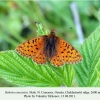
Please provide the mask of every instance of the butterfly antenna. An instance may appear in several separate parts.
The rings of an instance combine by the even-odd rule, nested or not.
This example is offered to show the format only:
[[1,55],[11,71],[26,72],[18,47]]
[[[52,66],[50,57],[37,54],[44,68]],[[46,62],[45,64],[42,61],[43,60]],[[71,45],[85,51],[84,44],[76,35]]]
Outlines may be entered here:
[[73,29],[73,27],[69,26],[71,27],[65,27],[61,29],[57,29],[57,32],[63,32]]

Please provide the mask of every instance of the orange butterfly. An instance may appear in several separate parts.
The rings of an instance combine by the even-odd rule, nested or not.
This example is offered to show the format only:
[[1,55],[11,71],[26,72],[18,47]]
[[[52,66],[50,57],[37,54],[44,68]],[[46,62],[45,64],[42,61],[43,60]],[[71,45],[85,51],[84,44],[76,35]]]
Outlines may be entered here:
[[82,60],[82,56],[81,55],[74,47],[64,40],[59,37],[55,35],[55,31],[53,30],[51,30],[50,34],[41,36],[36,38],[31,39],[21,44],[16,48],[17,52],[24,56],[31,58],[38,64],[45,64],[47,62],[47,58],[51,63],[51,64],[58,67],[63,65],[67,63],[69,64],[73,64],[78,62]]

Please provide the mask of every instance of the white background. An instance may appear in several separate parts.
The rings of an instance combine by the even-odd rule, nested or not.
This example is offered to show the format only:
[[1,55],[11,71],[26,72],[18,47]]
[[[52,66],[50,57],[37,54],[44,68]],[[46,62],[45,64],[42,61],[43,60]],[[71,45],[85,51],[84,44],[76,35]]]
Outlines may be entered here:
[[[54,99],[61,100],[100,100],[100,88],[69,88],[71,87],[67,88],[65,87],[57,88],[45,88],[47,87],[43,88],[39,87],[40,88],[36,87],[20,87],[22,88],[18,87],[16,88],[14,87],[10,88],[6,88],[2,87],[4,88],[0,88],[0,100],[42,100],[40,99],[45,100],[56,100]],[[58,95],[61,97],[49,97],[50,98],[46,97],[48,98],[38,97],[33,98],[35,97],[24,97],[25,94],[23,93],[18,93],[18,94],[15,92],[28,92],[28,94],[26,94],[27,96],[30,95],[36,95],[34,96],[39,95],[44,95],[49,96],[47,95],[52,95],[52,94],[49,93],[51,92],[55,93],[53,95]],[[62,95],[69,95],[67,96],[71,95],[75,95],[75,97],[62,97],[60,96]],[[75,92],[82,92],[82,94],[72,93],[68,93],[65,91],[72,92],[73,90],[73,92],[77,91]],[[37,92],[36,93],[37,94],[31,93],[29,93],[29,91]],[[85,94],[87,91],[89,94]],[[12,91],[16,93],[11,93],[9,92],[13,92]],[[54,92],[56,91],[60,93],[58,93]],[[38,93],[39,90],[40,93]],[[7,91],[8,93],[5,92]],[[83,93],[84,91],[85,93]],[[44,93],[45,92],[47,93]],[[63,93],[64,91],[64,94]]]

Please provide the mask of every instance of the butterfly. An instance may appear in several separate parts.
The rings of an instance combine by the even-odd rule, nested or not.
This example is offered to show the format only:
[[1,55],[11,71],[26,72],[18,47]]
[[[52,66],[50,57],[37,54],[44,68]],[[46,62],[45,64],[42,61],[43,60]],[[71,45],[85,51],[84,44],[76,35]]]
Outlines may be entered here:
[[73,64],[81,61],[82,59],[82,57],[80,53],[70,44],[64,40],[57,36],[56,35],[54,30],[52,29],[50,32],[50,34],[41,36],[36,38],[31,38],[33,39],[28,40],[25,42],[19,45],[16,49],[17,52],[23,56],[29,57],[30,58],[35,62],[38,64],[45,64],[47,61],[48,59],[52,65],[58,67],[63,65],[67,63],[68,64]]

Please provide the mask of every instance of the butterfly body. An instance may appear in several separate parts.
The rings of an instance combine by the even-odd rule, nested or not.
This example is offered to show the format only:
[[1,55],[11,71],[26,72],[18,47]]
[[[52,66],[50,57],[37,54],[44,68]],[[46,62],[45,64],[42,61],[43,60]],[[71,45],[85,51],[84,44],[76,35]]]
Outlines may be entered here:
[[18,52],[19,53],[24,56],[26,56],[32,58],[33,60],[34,61],[39,64],[44,64],[47,62],[47,58],[51,63],[51,64],[58,67],[64,65],[65,63],[72,64],[78,62],[82,60],[82,56],[80,54],[74,47],[64,40],[57,36],[55,34],[54,30],[51,30],[50,34],[41,36],[36,38],[31,39],[19,45],[16,49]]
[[48,35],[44,36],[43,35],[44,41],[43,53],[45,54],[46,58],[50,60],[51,58],[52,60],[52,57],[56,55],[58,47],[57,49],[57,46],[59,42],[59,38],[54,34],[56,33],[52,32]]

